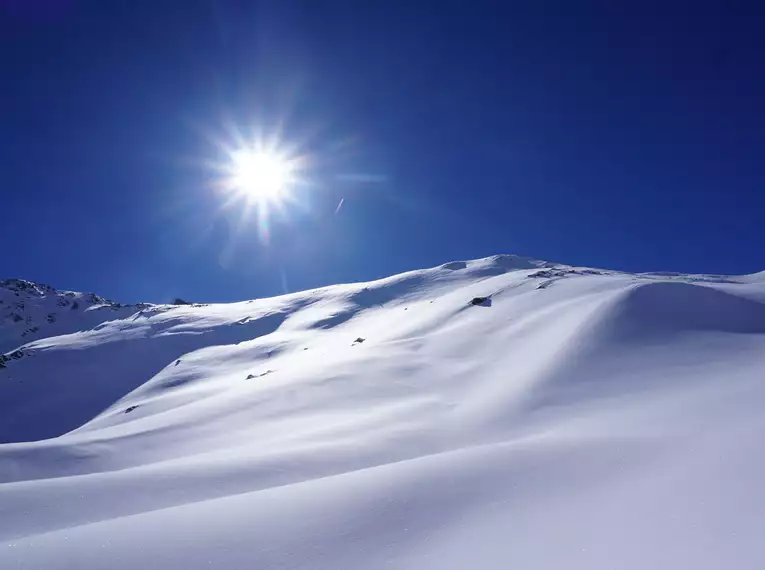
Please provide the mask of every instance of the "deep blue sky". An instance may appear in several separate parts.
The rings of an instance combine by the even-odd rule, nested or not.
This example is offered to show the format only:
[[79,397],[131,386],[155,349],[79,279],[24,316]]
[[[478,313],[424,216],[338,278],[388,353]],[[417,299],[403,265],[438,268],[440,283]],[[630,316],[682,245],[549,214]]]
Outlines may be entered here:
[[[118,300],[237,300],[334,283],[369,279],[449,261],[511,252],[568,263],[638,271],[741,273],[765,269],[765,9],[760,2],[659,2],[379,0],[0,0],[0,190],[2,197],[0,277],[19,276],[70,289],[95,291]],[[300,141],[313,158],[312,187],[299,189],[299,201],[271,223],[271,243],[260,242],[256,224],[238,227],[239,209],[223,210],[208,162],[222,159],[211,136],[225,136],[227,123],[244,129],[270,129],[281,121],[287,141]]]

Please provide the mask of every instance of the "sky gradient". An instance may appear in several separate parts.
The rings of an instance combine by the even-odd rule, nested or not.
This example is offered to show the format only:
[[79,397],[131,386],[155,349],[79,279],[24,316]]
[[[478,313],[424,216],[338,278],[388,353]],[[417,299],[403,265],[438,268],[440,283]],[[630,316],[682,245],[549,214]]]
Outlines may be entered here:
[[[635,271],[666,270],[713,273],[748,273],[765,269],[765,169],[765,38],[760,31],[765,9],[756,3],[702,2],[521,2],[297,0],[124,0],[0,0],[0,187],[2,206],[0,277],[22,277],[69,289],[92,291],[120,301],[167,301],[177,296],[200,301],[233,301],[342,282],[366,280],[454,260],[511,252],[566,263]],[[295,190],[295,201],[269,220],[270,240],[263,242],[254,219],[241,223],[241,207],[224,207],[210,163],[226,160],[221,143],[231,144],[232,133],[277,132],[311,158],[310,184]]]

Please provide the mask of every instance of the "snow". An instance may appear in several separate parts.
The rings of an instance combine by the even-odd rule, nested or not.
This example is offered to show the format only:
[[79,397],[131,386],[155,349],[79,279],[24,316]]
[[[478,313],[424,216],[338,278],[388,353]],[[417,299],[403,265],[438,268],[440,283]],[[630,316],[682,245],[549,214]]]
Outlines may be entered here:
[[[765,273],[741,277],[628,273],[567,266],[512,256],[497,256],[407,273],[374,282],[345,285],[234,304],[118,307],[103,300],[89,304],[107,308],[66,312],[31,342],[15,340],[18,322],[0,329],[8,356],[0,378],[0,569],[52,569],[389,569],[523,568],[527,569],[764,568],[765,462],[760,451],[765,429]],[[42,316],[62,294],[41,288],[26,300]],[[490,297],[490,303],[471,305],[474,297]]]

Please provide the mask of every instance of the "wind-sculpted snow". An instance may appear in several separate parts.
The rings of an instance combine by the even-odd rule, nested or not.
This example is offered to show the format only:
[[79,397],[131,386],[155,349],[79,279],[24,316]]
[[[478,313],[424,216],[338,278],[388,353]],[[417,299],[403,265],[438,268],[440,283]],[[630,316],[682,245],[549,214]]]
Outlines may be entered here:
[[88,327],[13,347],[0,376],[0,480],[0,569],[330,569],[349,568],[400,569],[529,568],[534,569],[765,568],[765,494],[760,490],[765,468],[760,451],[765,425],[765,280],[758,274],[740,277],[632,274],[561,265],[512,256],[495,256],[359,283],[228,305],[143,306]]

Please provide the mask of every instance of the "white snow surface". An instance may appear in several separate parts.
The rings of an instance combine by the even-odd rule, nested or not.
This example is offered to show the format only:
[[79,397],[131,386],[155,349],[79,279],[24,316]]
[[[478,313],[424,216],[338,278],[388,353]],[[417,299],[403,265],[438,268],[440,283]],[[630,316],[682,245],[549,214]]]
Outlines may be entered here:
[[[2,570],[300,569],[680,569],[765,569],[765,412],[765,273],[739,277],[626,273],[573,267],[510,256],[497,256],[401,274],[390,278],[232,304],[125,307],[98,301],[68,312],[30,342],[16,339],[18,320],[0,330],[6,357],[0,376],[0,566]],[[62,294],[39,288],[27,301],[44,313]],[[19,302],[18,290],[6,287],[5,304]]]

